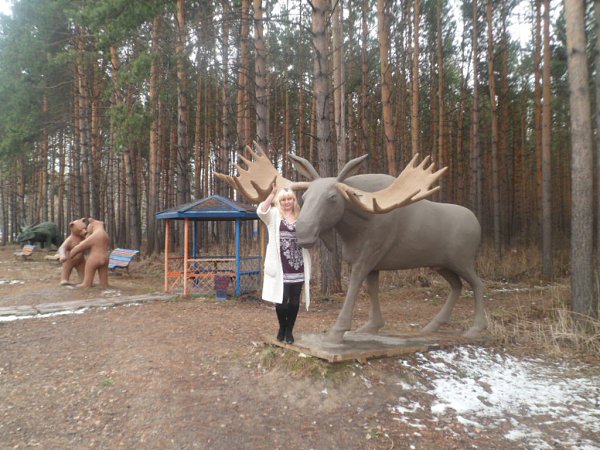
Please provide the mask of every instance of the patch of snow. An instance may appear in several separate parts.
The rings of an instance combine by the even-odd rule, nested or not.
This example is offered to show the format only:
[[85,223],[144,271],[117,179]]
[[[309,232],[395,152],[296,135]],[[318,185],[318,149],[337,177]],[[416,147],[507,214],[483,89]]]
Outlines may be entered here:
[[121,296],[121,291],[117,289],[105,289],[107,290],[103,290],[101,294],[104,297],[116,297]]
[[11,285],[20,284],[24,284],[25,282],[21,280],[0,280],[0,285]]
[[58,316],[78,314],[82,314],[90,308],[82,308],[77,310],[61,311],[52,313],[48,313],[31,315],[26,315],[18,316],[16,315],[0,316],[0,322],[9,322],[19,320],[29,319],[36,318],[45,318]]
[[[551,363],[537,359],[521,359],[492,352],[483,348],[466,347],[443,351],[436,351],[425,354],[417,354],[417,362],[415,366],[403,361],[401,365],[431,383],[427,394],[431,396],[430,412],[435,416],[456,415],[456,421],[468,429],[510,428],[505,435],[506,439],[514,442],[527,443],[528,448],[537,449],[555,448],[557,443],[575,449],[600,449],[600,441],[593,442],[581,436],[600,436],[600,379],[582,375],[591,372],[588,366]],[[393,412],[409,418],[411,414],[423,413],[423,406],[402,396],[398,405],[391,408]]]

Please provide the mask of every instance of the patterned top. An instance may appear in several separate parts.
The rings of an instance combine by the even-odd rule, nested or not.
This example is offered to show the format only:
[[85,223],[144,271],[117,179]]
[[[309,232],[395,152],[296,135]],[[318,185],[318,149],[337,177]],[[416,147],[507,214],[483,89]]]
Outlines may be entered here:
[[303,255],[302,250],[298,243],[296,235],[295,223],[290,223],[283,217],[280,223],[280,245],[281,259],[283,271],[283,279],[284,283],[299,283],[304,282],[304,272]]

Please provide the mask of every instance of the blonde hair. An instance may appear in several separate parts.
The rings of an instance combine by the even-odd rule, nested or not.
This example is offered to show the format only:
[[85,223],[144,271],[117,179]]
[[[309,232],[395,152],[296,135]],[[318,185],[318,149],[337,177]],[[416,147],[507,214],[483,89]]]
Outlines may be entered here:
[[294,200],[294,215],[297,216],[300,212],[300,207],[295,193],[292,189],[285,187],[287,188],[281,188],[277,193],[274,201],[275,205],[279,210],[282,216],[283,212],[280,202],[284,199],[291,198]]

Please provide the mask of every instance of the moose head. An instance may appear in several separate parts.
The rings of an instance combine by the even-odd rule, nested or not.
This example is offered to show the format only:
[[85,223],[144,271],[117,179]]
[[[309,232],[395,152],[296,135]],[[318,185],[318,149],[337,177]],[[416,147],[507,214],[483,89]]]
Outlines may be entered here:
[[[332,230],[341,219],[348,205],[356,211],[364,214],[383,214],[418,201],[427,197],[438,191],[440,186],[430,188],[446,170],[447,167],[434,172],[434,163],[429,164],[429,157],[425,158],[420,164],[416,166],[417,153],[399,176],[389,185],[378,175],[372,175],[370,186],[374,191],[366,191],[343,182],[355,173],[368,155],[358,157],[348,162],[339,173],[337,177],[321,177],[310,163],[305,159],[294,155],[290,155],[297,171],[312,182],[298,185],[306,190],[302,197],[303,205],[296,227],[299,243],[304,247],[312,247],[321,235]],[[293,182],[292,189],[297,188]]]

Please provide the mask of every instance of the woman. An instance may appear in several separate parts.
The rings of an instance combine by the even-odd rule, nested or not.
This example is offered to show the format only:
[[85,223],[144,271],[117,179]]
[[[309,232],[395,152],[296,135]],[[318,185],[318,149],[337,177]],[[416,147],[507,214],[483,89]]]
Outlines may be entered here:
[[294,192],[288,188],[278,188],[274,182],[272,191],[266,199],[258,205],[257,212],[260,219],[266,224],[269,238],[265,257],[262,298],[267,301],[276,303],[276,311],[279,323],[279,331],[276,339],[292,344],[294,340],[292,332],[298,313],[302,288],[305,284],[304,299],[308,311],[310,300],[310,291],[309,286],[311,267],[310,255],[306,249],[302,249],[298,244],[296,237],[295,226],[300,209]]

